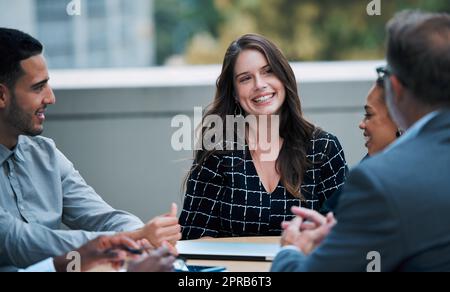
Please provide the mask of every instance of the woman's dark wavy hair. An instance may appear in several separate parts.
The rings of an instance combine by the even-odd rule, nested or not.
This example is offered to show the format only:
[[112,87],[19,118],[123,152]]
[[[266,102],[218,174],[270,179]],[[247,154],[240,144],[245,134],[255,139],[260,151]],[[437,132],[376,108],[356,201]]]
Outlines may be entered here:
[[[247,50],[256,50],[265,56],[275,76],[284,84],[286,92],[286,99],[281,109],[280,116],[280,136],[285,140],[276,163],[277,170],[281,177],[281,181],[289,193],[296,197],[304,199],[301,193],[301,186],[305,173],[312,163],[306,158],[309,145],[315,130],[315,126],[307,121],[303,116],[295,75],[287,59],[277,46],[263,36],[253,34],[249,34],[241,37],[232,43],[226,52],[221,73],[217,81],[215,98],[204,114],[204,118],[211,115],[218,115],[226,125],[226,116],[234,115],[241,110],[235,99],[235,67],[237,59],[241,52]],[[203,150],[194,152],[194,164],[188,176],[201,167],[208,158],[220,151],[214,150],[210,151]],[[205,131],[201,133],[203,139]]]

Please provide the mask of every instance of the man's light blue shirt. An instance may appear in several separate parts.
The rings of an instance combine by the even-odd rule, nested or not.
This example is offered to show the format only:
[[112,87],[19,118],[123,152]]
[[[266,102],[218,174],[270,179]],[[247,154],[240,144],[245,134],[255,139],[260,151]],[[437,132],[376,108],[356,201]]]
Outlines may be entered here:
[[428,114],[423,117],[407,130],[404,135],[403,135],[386,148],[383,152],[388,152],[402,144],[417,137],[423,128],[432,120],[437,116],[439,115],[440,111],[435,111]]
[[54,262],[53,258],[49,258],[34,265],[25,269],[19,270],[19,272],[30,273],[52,273],[56,272],[55,265],[54,267]]
[[[79,247],[100,235],[111,235],[117,232],[130,231],[141,228],[144,224],[138,218],[128,213],[116,210],[103,201],[99,195],[87,184],[73,165],[56,147],[53,141],[48,138],[20,136],[17,147],[11,151],[0,144],[0,270],[11,271],[27,267],[44,259],[64,254]],[[63,230],[63,224],[73,230]]]

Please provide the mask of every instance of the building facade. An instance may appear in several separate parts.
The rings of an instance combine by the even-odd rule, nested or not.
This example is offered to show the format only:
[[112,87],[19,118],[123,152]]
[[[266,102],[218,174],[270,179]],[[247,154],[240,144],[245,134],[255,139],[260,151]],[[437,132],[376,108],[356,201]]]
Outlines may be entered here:
[[0,0],[0,26],[20,29],[31,34],[39,39],[45,46],[45,52],[50,68],[55,69],[94,68],[147,67],[155,64],[155,42],[153,14],[153,0],[24,0]]

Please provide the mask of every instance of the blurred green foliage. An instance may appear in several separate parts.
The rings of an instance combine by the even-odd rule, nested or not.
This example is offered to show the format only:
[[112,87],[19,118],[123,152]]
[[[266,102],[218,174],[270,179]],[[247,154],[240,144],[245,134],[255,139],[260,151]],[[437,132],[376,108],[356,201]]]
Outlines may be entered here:
[[384,52],[385,24],[395,13],[404,9],[420,9],[430,11],[450,11],[450,0],[381,0],[381,16],[369,16],[366,9],[371,0],[207,0],[155,0],[155,6],[157,34],[157,54],[158,64],[163,64],[173,55],[179,55],[185,63],[200,64],[221,63],[226,49],[233,40],[246,33],[258,33],[264,35],[276,43],[284,52],[291,61],[370,59],[382,59]]

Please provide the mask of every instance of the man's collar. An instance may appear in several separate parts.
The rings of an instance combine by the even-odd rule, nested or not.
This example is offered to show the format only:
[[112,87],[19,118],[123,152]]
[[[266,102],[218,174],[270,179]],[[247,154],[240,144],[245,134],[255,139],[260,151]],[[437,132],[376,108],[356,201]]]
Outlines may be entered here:
[[15,149],[15,155],[17,160],[23,162],[25,162],[25,158],[24,158],[22,153],[24,149],[23,148],[23,139],[26,137],[24,136],[19,136],[18,144]]
[[21,136],[19,136],[18,142],[16,146],[13,150],[8,149],[8,148],[1,144],[0,145],[0,165],[3,165],[5,162],[6,161],[12,157],[10,156],[15,156],[16,159],[24,163],[25,159],[21,153],[20,149],[21,147],[21,143],[23,139],[23,137]]
[[3,165],[5,161],[7,161],[13,154],[14,156],[14,152],[5,147],[4,145],[0,144],[0,165]]
[[441,111],[440,110],[436,110],[426,115],[419,120],[415,123],[406,131],[404,135],[403,135],[386,148],[383,152],[385,153],[391,151],[392,149],[397,147],[405,142],[415,138],[428,123],[441,113]]

